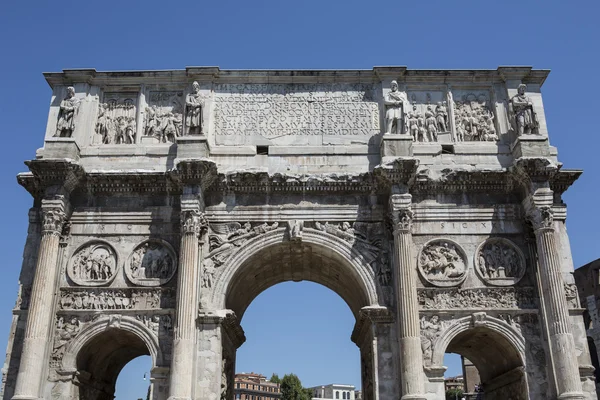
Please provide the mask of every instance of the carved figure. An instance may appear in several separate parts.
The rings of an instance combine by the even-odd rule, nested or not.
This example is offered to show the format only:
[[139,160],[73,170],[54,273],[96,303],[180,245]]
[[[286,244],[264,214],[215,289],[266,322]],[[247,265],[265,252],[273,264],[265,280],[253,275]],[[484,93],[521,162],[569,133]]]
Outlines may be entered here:
[[437,133],[437,125],[436,118],[435,118],[430,106],[428,106],[426,111],[425,114],[425,124],[427,129],[428,139],[428,140],[433,142],[437,142],[438,138]]
[[54,362],[57,363],[61,360],[64,354],[66,347],[70,340],[74,338],[81,330],[80,321],[76,317],[72,317],[65,323],[65,317],[61,316],[57,318],[56,327],[56,334],[55,334],[53,350],[51,356]]
[[214,276],[216,271],[214,262],[210,259],[206,259],[204,263],[203,264],[204,267],[202,277],[202,287],[207,288],[211,288],[213,284]]
[[175,138],[180,136],[179,127],[181,123],[181,120],[171,112],[168,112],[163,118],[159,130],[160,134],[159,140],[164,143],[168,141],[168,142],[175,143]]
[[387,252],[381,251],[378,258],[376,262],[377,268],[376,272],[379,281],[382,286],[387,286],[391,284],[391,272],[388,260]]
[[533,107],[533,104],[531,100],[525,93],[527,86],[521,83],[518,87],[518,94],[511,98],[512,113],[516,124],[518,135],[537,133],[539,126],[537,115]]
[[201,97],[200,90],[200,86],[197,81],[192,83],[193,92],[187,95],[186,99],[185,108],[186,115],[185,116],[185,124],[188,135],[199,134],[203,134],[203,113],[204,101]]
[[95,286],[107,283],[115,276],[116,270],[116,257],[114,252],[111,247],[103,243],[93,243],[82,248],[75,253],[72,259],[68,274],[71,279],[76,283],[82,285],[90,285]]
[[499,238],[490,238],[477,249],[476,255],[477,271],[484,281],[489,283],[502,286],[514,284],[523,277],[525,270],[524,258],[515,245],[507,239]]
[[391,91],[385,95],[384,102],[386,109],[386,129],[385,134],[402,134],[403,108],[403,103],[404,103],[402,95],[398,90],[398,85],[396,81],[391,81]]
[[146,107],[146,115],[145,136],[154,136],[157,134],[158,128],[160,125],[158,114],[158,110],[156,105],[152,105],[151,107]]
[[453,281],[459,280],[465,276],[466,270],[466,263],[462,255],[459,254],[454,244],[448,242],[443,240],[439,240],[426,245],[421,252],[419,259],[419,263],[420,269],[427,280],[433,283],[436,282],[443,285],[446,283],[452,284]]
[[486,96],[481,94],[477,97],[473,94],[463,95],[463,101],[459,101],[455,102],[455,120],[456,140],[460,142],[465,141],[499,141],[494,123],[494,115],[489,107],[489,103]]
[[126,270],[128,278],[135,283],[150,286],[165,283],[174,275],[176,266],[175,263],[175,257],[172,251],[160,242],[152,241],[146,241],[135,249],[131,256]]
[[99,110],[98,119],[96,125],[96,131],[102,138],[102,144],[108,144],[113,142],[115,138],[111,135],[115,132],[114,123],[111,117],[109,112],[107,103],[103,103],[99,105]]
[[437,128],[439,132],[448,132],[448,115],[446,101],[442,102],[438,102],[435,111],[436,116]]
[[75,129],[75,117],[80,103],[79,99],[75,98],[75,91],[74,87],[70,86],[67,89],[67,97],[61,101],[59,111],[55,137],[71,137]]
[[288,231],[290,240],[295,241],[302,241],[302,233],[304,225],[304,221],[300,220],[291,220],[293,221],[288,221]]
[[418,123],[419,123],[417,115],[413,112],[409,112],[407,119],[407,121],[408,129],[413,138],[413,141],[417,141],[417,140],[419,136],[419,128]]
[[421,335],[421,345],[424,359],[426,363],[430,363],[432,358],[433,345],[441,331],[441,327],[438,315],[434,315],[428,321],[424,315],[420,321]]

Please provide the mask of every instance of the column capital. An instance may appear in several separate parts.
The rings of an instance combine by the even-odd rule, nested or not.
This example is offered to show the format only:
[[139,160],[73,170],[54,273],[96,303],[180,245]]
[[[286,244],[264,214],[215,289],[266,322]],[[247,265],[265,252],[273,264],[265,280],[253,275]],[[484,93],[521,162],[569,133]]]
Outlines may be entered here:
[[197,236],[199,236],[208,229],[208,223],[203,213],[197,210],[182,210],[181,215],[181,224],[182,234],[194,234]]
[[526,218],[532,225],[535,232],[539,230],[553,230],[554,214],[552,207],[554,196],[553,191],[548,188],[542,188],[537,190],[523,201],[523,205],[526,213]]
[[530,209],[527,213],[527,218],[531,223],[535,232],[547,230],[552,231],[554,230],[553,221],[554,223],[554,213],[551,207],[547,206],[543,206],[541,207],[537,207]]
[[65,196],[60,195],[55,196],[42,200],[41,210],[42,232],[44,234],[60,235],[63,231],[63,227],[68,218],[69,210],[69,205],[65,197]]
[[394,231],[398,230],[399,231],[408,232],[412,231],[413,213],[411,209],[412,197],[410,194],[395,194],[390,196],[389,205],[392,219],[394,226]]

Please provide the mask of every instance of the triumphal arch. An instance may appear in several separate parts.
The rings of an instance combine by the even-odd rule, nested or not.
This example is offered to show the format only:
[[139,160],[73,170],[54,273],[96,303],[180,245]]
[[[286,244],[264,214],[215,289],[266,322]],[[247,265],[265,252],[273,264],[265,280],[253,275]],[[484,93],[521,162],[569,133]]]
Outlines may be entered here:
[[413,70],[402,67],[376,67],[371,70],[284,71],[222,70],[216,67],[189,67],[184,70],[113,72],[74,70],[44,74],[53,91],[44,142],[17,180],[33,197],[18,296],[4,370],[3,395],[4,400],[63,399],[112,400],[117,376],[125,363],[142,354],[152,355],[151,400],[231,399],[237,348],[246,340],[240,322],[248,305],[260,292],[282,281],[310,280],[329,287],[345,300],[357,319],[351,338],[360,349],[364,400],[444,399],[443,354],[454,351],[470,359],[479,371],[486,399],[596,399],[594,373],[587,347],[581,309],[571,273],[573,269],[562,195],[582,172],[563,168],[549,139],[540,90],[549,71],[522,67],[500,67],[495,70]]

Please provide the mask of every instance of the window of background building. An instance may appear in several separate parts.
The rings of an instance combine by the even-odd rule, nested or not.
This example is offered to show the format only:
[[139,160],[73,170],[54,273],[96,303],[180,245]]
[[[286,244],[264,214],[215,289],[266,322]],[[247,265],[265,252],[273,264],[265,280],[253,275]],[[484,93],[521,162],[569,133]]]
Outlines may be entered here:
[[339,399],[339,391],[336,391],[335,396],[336,399]]

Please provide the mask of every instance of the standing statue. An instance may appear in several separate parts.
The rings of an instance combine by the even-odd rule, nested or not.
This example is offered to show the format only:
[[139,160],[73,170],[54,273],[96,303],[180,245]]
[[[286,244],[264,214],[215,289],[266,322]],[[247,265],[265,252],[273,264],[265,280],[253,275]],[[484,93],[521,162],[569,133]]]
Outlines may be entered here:
[[385,95],[384,103],[386,108],[386,129],[385,134],[402,134],[402,113],[403,101],[401,93],[398,90],[398,85],[396,81],[391,81],[391,91]]
[[511,106],[515,121],[518,135],[529,134],[533,133],[540,126],[530,98],[524,94],[527,87],[524,83],[518,86],[518,94],[511,98]]
[[425,114],[425,123],[427,131],[428,136],[428,140],[432,142],[437,142],[438,138],[437,133],[437,124],[436,119],[433,112],[431,108],[431,106],[428,106],[426,111]]
[[67,97],[61,101],[60,106],[56,131],[54,137],[71,137],[75,128],[75,117],[79,104],[79,99],[75,98],[75,91],[74,87],[70,86],[67,89]]
[[203,134],[203,120],[202,115],[203,113],[204,101],[201,97],[200,92],[200,86],[197,82],[193,82],[192,86],[193,88],[193,93],[188,94],[186,98],[185,111],[186,112],[185,121],[186,130],[188,135],[199,134]]

